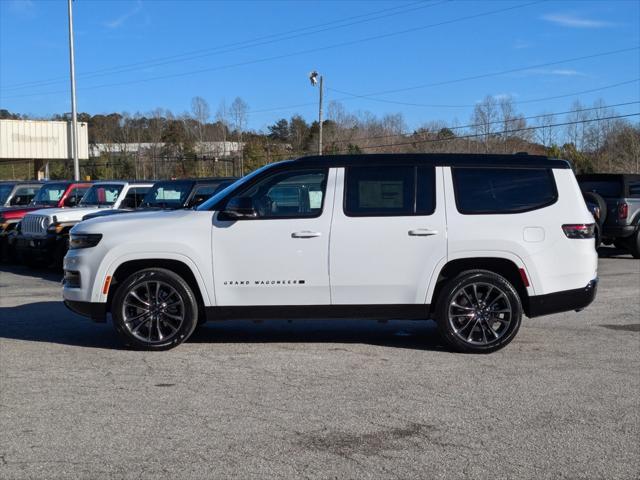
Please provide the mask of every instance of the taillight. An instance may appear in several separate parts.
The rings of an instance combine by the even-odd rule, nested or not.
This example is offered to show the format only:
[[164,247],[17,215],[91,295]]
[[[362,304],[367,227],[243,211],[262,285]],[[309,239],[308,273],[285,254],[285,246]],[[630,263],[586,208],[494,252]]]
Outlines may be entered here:
[[562,226],[564,232],[567,237],[573,239],[587,239],[594,238],[595,232],[595,223],[589,224],[566,224]]
[[628,204],[625,202],[618,204],[618,218],[622,220],[627,219],[628,215]]

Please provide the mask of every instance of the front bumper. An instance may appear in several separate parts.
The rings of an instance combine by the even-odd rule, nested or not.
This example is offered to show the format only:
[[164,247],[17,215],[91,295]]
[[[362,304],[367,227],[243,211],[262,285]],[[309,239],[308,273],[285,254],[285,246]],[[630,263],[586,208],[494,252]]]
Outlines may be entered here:
[[19,255],[24,256],[38,260],[51,261],[58,248],[65,247],[67,241],[67,237],[56,234],[48,234],[44,237],[31,237],[19,235],[14,238],[12,243]]
[[66,300],[65,298],[64,303],[67,308],[77,314],[88,317],[97,322],[106,322],[106,303],[99,303],[78,301]]
[[569,311],[579,311],[585,308],[591,304],[595,298],[599,279],[595,278],[582,288],[551,293],[544,295],[531,296],[528,300],[528,308],[526,313],[529,318]]

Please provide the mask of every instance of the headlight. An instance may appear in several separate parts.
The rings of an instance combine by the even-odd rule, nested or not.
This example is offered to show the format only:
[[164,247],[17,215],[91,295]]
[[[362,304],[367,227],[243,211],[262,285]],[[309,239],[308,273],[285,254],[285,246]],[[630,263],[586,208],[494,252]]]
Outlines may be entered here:
[[60,233],[64,230],[65,226],[59,223],[51,223],[47,228],[47,232],[59,234]]
[[96,246],[102,238],[102,234],[74,234],[70,234],[69,247],[71,249],[91,248]]

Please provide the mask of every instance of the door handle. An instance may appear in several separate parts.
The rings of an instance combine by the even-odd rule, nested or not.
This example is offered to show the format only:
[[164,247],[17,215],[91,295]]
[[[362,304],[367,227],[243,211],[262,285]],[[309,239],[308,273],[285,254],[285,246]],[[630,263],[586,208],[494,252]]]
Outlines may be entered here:
[[293,238],[313,238],[321,236],[320,232],[305,231],[301,231],[299,232],[295,232],[291,234],[292,239]]
[[437,235],[439,232],[436,230],[432,230],[425,228],[416,228],[418,229],[413,229],[408,231],[408,235],[411,236],[428,236]]

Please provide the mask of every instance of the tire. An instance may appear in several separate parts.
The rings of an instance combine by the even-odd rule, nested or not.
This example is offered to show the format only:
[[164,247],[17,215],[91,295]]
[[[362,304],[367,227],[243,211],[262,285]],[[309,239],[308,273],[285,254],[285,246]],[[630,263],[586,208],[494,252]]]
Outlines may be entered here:
[[640,228],[635,234],[628,239],[628,249],[629,251],[635,259],[640,259]]
[[185,341],[193,332],[197,325],[198,317],[197,300],[191,288],[181,276],[169,270],[158,268],[150,268],[136,272],[128,277],[117,289],[111,307],[112,318],[116,331],[125,344],[137,349],[148,350],[165,350],[173,348]]
[[436,308],[436,318],[439,332],[443,338],[454,350],[465,353],[490,353],[505,347],[515,336],[520,328],[522,317],[522,306],[520,298],[513,285],[500,275],[486,270],[469,270],[461,273],[446,283],[439,296]]
[[600,218],[596,221],[598,225],[602,228],[605,222],[607,215],[607,204],[605,200],[604,200],[602,196],[594,192],[585,192],[583,195],[584,199],[592,202],[598,205],[600,213]]

